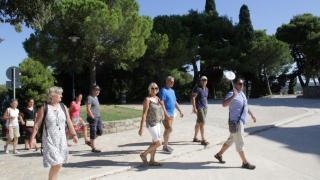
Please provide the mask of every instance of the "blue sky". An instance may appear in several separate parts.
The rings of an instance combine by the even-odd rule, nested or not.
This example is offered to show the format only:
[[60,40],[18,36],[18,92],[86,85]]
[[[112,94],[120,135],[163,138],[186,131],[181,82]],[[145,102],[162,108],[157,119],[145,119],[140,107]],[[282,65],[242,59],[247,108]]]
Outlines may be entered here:
[[[220,15],[225,15],[231,18],[235,24],[238,20],[238,16],[239,10],[242,4],[247,4],[250,10],[252,22],[255,29],[266,29],[268,34],[274,34],[276,30],[281,24],[289,22],[291,18],[295,15],[306,13],[311,13],[320,17],[320,0],[307,0],[309,1],[301,0],[216,0],[217,9]],[[11,66],[17,66],[27,55],[23,48],[22,42],[27,38],[28,38],[32,30],[24,27],[22,33],[17,33],[12,26],[5,24],[0,24],[0,37],[5,39],[0,45],[0,84],[4,84],[7,79],[5,75],[5,70]],[[205,0],[138,0],[140,7],[140,14],[154,17],[158,15],[185,14],[191,9],[203,11],[205,3]]]

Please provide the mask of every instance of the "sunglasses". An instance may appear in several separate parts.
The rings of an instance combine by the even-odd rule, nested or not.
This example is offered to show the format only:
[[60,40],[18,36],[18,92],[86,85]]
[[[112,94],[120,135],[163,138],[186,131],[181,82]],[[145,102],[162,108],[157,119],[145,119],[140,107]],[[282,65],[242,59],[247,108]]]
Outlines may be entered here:
[[158,90],[158,87],[153,87],[150,89],[154,90]]

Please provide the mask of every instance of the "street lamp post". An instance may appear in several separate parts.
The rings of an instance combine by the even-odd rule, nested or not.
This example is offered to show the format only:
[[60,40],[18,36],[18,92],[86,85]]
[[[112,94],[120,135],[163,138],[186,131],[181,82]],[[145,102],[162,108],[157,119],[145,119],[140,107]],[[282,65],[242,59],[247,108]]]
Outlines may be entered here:
[[[75,99],[75,67],[74,69],[75,65],[75,47],[73,51],[72,66],[72,98]],[[70,39],[73,43],[75,46],[76,42],[81,38],[76,36],[75,36],[71,36],[67,38]]]

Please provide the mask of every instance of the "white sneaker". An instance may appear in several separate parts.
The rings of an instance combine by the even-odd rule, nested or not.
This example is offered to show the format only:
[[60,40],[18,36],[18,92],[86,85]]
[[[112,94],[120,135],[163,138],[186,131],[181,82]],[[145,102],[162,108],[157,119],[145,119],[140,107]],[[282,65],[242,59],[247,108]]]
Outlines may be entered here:
[[16,150],[12,153],[15,154],[20,154],[20,152]]
[[9,150],[8,150],[6,145],[4,145],[4,150],[5,154],[9,154]]

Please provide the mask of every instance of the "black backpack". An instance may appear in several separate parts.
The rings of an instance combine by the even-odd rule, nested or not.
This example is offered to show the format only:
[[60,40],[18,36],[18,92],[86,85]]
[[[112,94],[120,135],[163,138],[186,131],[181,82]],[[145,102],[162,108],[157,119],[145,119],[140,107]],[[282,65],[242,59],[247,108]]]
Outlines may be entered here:
[[[46,132],[46,136],[48,136],[48,132],[47,132],[45,120],[47,115],[48,108],[48,104],[46,103],[44,103],[43,108],[44,108],[44,112],[42,122],[40,127],[37,133],[38,140],[40,140],[41,146],[40,151],[42,156],[43,154],[43,150],[42,141],[43,131],[45,128]],[[62,103],[59,103],[61,107],[61,108],[65,114],[67,118],[67,113],[65,107],[66,106]]]

